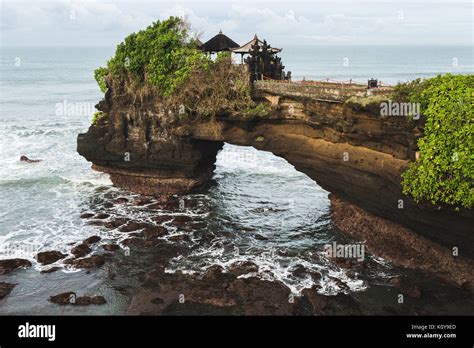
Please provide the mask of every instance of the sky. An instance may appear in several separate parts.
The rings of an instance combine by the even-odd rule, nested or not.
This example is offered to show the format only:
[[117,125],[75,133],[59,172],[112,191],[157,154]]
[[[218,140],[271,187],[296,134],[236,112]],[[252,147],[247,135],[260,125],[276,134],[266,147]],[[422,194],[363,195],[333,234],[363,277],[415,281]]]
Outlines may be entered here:
[[164,19],[172,15],[187,17],[195,31],[201,34],[201,41],[206,41],[221,30],[235,41],[243,45],[256,34],[272,43],[284,46],[293,44],[334,45],[473,45],[474,30],[473,23],[474,13],[472,0],[448,0],[436,1],[414,0],[383,0],[281,1],[277,0],[205,1],[185,1],[81,0],[30,0],[24,1],[0,0],[0,38],[2,46],[115,46],[128,34],[144,28],[157,19]]

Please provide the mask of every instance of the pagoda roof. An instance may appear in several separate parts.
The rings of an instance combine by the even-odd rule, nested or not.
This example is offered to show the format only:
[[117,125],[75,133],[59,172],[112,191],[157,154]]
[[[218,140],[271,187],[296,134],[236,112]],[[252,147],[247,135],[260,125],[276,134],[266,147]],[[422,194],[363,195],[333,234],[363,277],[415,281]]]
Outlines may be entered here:
[[221,30],[217,35],[210,39],[199,47],[202,51],[209,52],[211,52],[230,51],[231,49],[239,47],[239,44],[234,41],[225,35],[224,35]]
[[[230,50],[234,53],[238,53],[243,54],[248,53],[252,50],[252,46],[256,44],[261,47],[264,45],[264,42],[258,38],[256,34],[253,39],[247,43],[242,46],[235,48],[234,48]],[[282,50],[283,49],[279,48],[270,47],[270,52],[274,53],[278,53],[282,51]]]

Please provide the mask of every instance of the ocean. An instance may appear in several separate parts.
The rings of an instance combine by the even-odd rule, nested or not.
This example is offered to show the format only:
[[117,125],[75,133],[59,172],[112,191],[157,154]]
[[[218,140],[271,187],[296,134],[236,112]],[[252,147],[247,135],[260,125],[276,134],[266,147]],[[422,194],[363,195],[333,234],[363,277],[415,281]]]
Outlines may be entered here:
[[[113,187],[107,175],[92,171],[88,162],[76,153],[76,136],[88,130],[95,104],[103,97],[93,77],[93,69],[103,65],[113,53],[113,48],[81,47],[2,47],[0,61],[1,122],[0,131],[1,172],[0,181],[0,260],[15,257],[26,258],[33,263],[33,268],[0,276],[0,280],[18,284],[9,296],[0,301],[0,314],[124,314],[133,292],[139,287],[154,255],[154,249],[143,250],[127,255],[123,242],[128,236],[124,233],[95,226],[80,218],[82,212],[105,213],[113,217],[131,217],[142,222],[164,212],[149,211],[146,207],[114,203],[119,196],[132,200],[136,195]],[[420,281],[428,291],[441,288],[436,279],[392,266],[384,260],[369,255],[369,267],[356,276],[321,257],[323,246],[331,242],[343,243],[349,240],[332,225],[327,192],[284,160],[269,153],[227,144],[219,154],[213,184],[203,192],[184,197],[195,202],[184,214],[206,224],[206,229],[191,231],[190,238],[181,240],[191,252],[173,259],[166,271],[200,272],[213,265],[227,267],[236,261],[251,261],[259,266],[258,277],[269,280],[280,280],[295,294],[318,283],[320,293],[328,295],[349,294],[362,304],[364,314],[412,314],[421,312],[439,314],[466,314],[474,312],[474,300],[466,300],[461,290],[442,284],[444,299],[434,300],[428,297],[417,302],[417,308],[397,308],[389,284],[390,277],[401,275]],[[297,46],[284,48],[281,59],[295,79],[321,79],[365,81],[374,77],[389,85],[420,77],[425,78],[441,73],[473,73],[474,67],[472,47],[378,47]],[[112,264],[91,272],[65,268],[49,274],[39,272],[57,264],[42,267],[33,258],[39,251],[56,250],[68,254],[73,244],[93,235],[101,236],[103,243],[119,243],[122,248],[117,253]],[[105,306],[72,307],[51,305],[47,297],[66,291],[75,291],[80,294],[101,294],[108,299]],[[299,267],[320,273],[322,279],[298,276],[294,270]],[[183,233],[170,227],[170,234],[162,238],[164,244]],[[21,154],[42,162],[27,164],[19,161]],[[97,244],[93,253],[102,251]],[[342,307],[339,314],[348,313]]]

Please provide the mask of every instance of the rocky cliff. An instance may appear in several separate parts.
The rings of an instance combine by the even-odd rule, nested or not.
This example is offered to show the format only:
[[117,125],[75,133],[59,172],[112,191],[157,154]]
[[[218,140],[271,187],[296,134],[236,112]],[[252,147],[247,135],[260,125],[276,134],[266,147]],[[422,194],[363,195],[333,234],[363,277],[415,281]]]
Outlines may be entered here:
[[397,226],[401,225],[447,248],[458,247],[460,255],[474,257],[474,235],[471,231],[474,219],[472,211],[464,210],[457,212],[445,207],[439,209],[427,204],[417,205],[401,193],[400,175],[415,157],[417,139],[422,133],[422,120],[408,122],[405,117],[380,117],[378,103],[353,103],[348,98],[352,95],[366,95],[363,87],[340,88],[330,85],[314,86],[260,82],[254,86],[253,99],[266,104],[270,112],[264,116],[221,112],[215,117],[197,117],[169,107],[152,91],[138,91],[125,84],[110,84],[104,99],[96,106],[105,114],[87,132],[78,136],[78,152],[93,164],[94,169],[109,173],[114,184],[139,193],[160,196],[190,191],[206,183],[212,176],[216,156],[224,142],[255,147],[284,158],[298,170],[306,174],[326,190],[339,198]]

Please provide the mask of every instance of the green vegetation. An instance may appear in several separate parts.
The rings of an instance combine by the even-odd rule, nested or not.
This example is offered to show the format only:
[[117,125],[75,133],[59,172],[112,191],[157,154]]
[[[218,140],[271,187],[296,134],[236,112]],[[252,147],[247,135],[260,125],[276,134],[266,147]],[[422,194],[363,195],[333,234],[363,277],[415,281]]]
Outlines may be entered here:
[[261,103],[259,104],[258,104],[254,107],[248,108],[242,111],[242,116],[245,118],[251,118],[249,119],[255,118],[259,118],[268,116],[270,111],[266,105],[262,103]]
[[241,110],[251,109],[257,107],[251,98],[249,79],[248,75],[239,67],[232,65],[229,52],[219,54],[214,61],[205,53],[197,49],[196,39],[191,36],[188,23],[179,18],[171,16],[168,20],[154,22],[145,29],[127,36],[124,41],[117,46],[115,54],[107,63],[107,67],[95,69],[94,75],[102,91],[106,90],[107,86],[105,82],[106,77],[111,88],[133,96],[135,100],[139,99],[152,98],[176,115],[176,120],[184,120],[191,116],[193,120],[197,117],[210,117],[221,114],[237,113]]
[[417,80],[397,86],[395,95],[396,99],[402,101],[419,102],[421,106],[421,113],[426,119],[423,136],[418,142],[420,153],[420,159],[413,163],[402,176],[403,193],[413,196],[416,202],[427,200],[436,205],[446,204],[456,207],[472,208],[474,203],[474,106],[474,75],[449,75],[439,76],[425,81]]
[[345,105],[346,104],[357,110],[361,110],[374,109],[378,113],[380,110],[380,104],[388,100],[389,99],[387,95],[371,95],[367,96],[353,96],[345,100]]
[[196,49],[195,40],[190,37],[188,25],[181,18],[171,17],[164,21],[156,21],[145,29],[127,36],[124,41],[117,46],[115,54],[107,63],[107,68],[100,68],[96,70],[98,83],[102,90],[100,78],[109,73],[115,76],[130,75],[140,82],[145,82],[159,87],[162,95],[169,95],[186,80],[194,69],[207,69],[212,61],[202,52]]
[[108,71],[106,68],[100,67],[94,70],[94,77],[100,89],[103,93],[105,93],[107,89],[107,87],[105,79],[108,73]]
[[93,125],[97,124],[98,120],[104,116],[105,114],[104,112],[100,111],[96,112],[95,112],[92,117],[92,123]]

